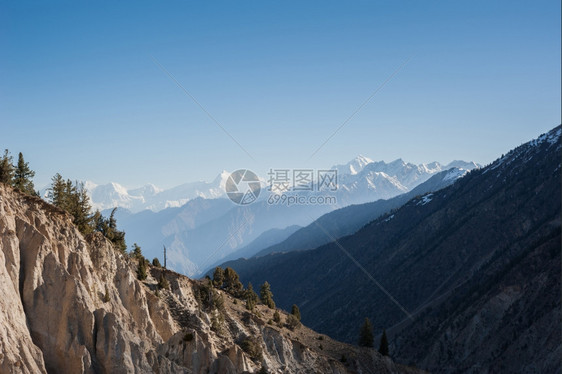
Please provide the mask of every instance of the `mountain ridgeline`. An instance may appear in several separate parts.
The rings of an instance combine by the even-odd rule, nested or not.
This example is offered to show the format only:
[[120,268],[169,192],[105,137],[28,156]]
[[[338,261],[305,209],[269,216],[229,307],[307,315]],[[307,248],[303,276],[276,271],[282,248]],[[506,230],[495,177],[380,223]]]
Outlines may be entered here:
[[321,332],[348,342],[357,342],[357,331],[366,316],[379,334],[385,327],[389,337],[391,356],[405,362],[414,362],[435,373],[560,372],[561,336],[560,332],[561,194],[561,130],[559,126],[537,139],[516,148],[486,167],[473,170],[449,187],[411,199],[399,208],[367,224],[354,234],[333,241],[334,237],[319,221],[315,223],[331,243],[310,250],[271,254],[229,264],[240,274],[241,281],[257,284],[267,280],[276,296],[277,305],[287,310],[293,302],[300,306],[303,322]]

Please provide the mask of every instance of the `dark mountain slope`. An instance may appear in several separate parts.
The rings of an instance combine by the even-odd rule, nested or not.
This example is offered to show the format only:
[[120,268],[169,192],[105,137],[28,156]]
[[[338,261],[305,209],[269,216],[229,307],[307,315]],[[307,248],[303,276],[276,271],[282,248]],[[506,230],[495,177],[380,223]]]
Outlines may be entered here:
[[[518,368],[552,364],[551,353],[560,349],[560,126],[536,140],[522,145],[484,169],[474,170],[451,186],[435,193],[411,200],[391,215],[379,218],[352,235],[313,250],[270,255],[242,262],[235,267],[243,281],[259,284],[268,279],[280,307],[287,308],[293,303],[299,304],[304,322],[325,333],[350,342],[356,342],[358,329],[364,317],[369,317],[378,331],[395,325],[405,318],[411,325],[401,333],[408,338],[396,338],[398,355],[424,363],[425,367],[437,371],[487,372],[477,364],[492,366],[492,362],[506,363],[515,360]],[[470,322],[479,313],[484,313],[474,327],[492,345],[475,344],[468,353],[463,343],[471,340],[460,335],[458,344],[448,344],[441,339],[449,333],[440,330],[449,318],[457,332],[468,331]],[[517,303],[523,310],[515,312],[509,302],[488,320],[481,306],[492,300],[497,291],[510,284],[517,285],[520,289]],[[535,330],[535,335],[529,333],[527,345],[540,353],[511,349],[513,336],[505,336],[505,331]],[[347,251],[397,302],[393,302],[347,255]],[[510,318],[507,313],[512,313],[518,317],[509,330],[500,321]],[[443,350],[446,354],[437,357],[431,349]],[[553,337],[546,329],[557,323]],[[398,303],[411,315],[409,319]],[[532,290],[526,288],[530,284],[537,284]]]
[[471,280],[454,289],[446,299],[435,301],[418,315],[414,323],[405,323],[390,332],[396,337],[393,349],[395,358],[404,362],[415,362],[435,373],[462,373],[467,372],[490,373],[560,373],[562,351],[560,329],[560,241],[561,241],[559,221],[558,228],[546,227],[532,234],[519,255],[506,264],[494,259],[477,271]]

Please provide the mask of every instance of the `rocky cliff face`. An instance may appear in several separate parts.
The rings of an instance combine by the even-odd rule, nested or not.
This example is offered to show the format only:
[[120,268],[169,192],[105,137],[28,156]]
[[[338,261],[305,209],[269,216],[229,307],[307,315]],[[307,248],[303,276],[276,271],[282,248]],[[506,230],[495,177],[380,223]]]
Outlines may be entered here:
[[[362,349],[334,341],[303,327],[293,331],[267,322],[274,312],[260,305],[256,314],[247,313],[241,302],[221,292],[207,288],[205,284],[162,269],[152,268],[146,282],[136,280],[134,261],[114,250],[110,243],[97,233],[84,238],[73,225],[68,215],[37,198],[26,196],[0,184],[0,315],[0,373],[231,373],[254,372],[264,369],[271,373],[335,373],[358,372],[396,373],[417,371],[393,363],[372,350]],[[156,280],[162,275],[168,280],[171,289],[157,291]]]

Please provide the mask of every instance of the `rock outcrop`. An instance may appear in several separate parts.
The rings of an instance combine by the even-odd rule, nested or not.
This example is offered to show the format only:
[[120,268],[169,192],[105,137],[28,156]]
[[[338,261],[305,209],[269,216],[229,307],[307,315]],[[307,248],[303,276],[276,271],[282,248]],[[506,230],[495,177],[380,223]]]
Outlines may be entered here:
[[[136,261],[120,253],[100,234],[91,234],[85,239],[71,222],[70,216],[38,198],[27,196],[0,184],[0,315],[0,373],[232,373],[257,372],[264,369],[271,373],[345,373],[350,372],[373,373],[393,373],[418,372],[414,369],[397,365],[370,349],[364,349],[340,343],[312,331],[303,326],[293,331],[271,322],[273,311],[259,305],[255,314],[246,311],[241,301],[210,287],[203,281],[196,281],[167,270],[151,267],[149,277],[142,283],[135,278]],[[171,288],[158,290],[157,281],[162,276],[168,280]]]

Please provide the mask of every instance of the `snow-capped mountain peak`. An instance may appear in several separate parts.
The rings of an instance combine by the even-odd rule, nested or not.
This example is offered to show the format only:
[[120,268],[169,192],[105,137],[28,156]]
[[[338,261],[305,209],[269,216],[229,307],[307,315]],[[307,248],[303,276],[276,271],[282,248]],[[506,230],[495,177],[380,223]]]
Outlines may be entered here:
[[90,191],[97,187],[98,185],[95,183],[91,181],[86,181],[85,183],[84,181],[84,186],[86,189],[86,190]]
[[225,170],[224,170],[214,179],[215,180],[211,183],[215,186],[224,190],[225,185],[227,180],[231,173]]
[[454,168],[456,168],[468,170],[476,169],[481,167],[482,166],[478,164],[471,161],[469,162],[464,161],[460,160],[454,160],[448,164],[444,167],[444,170]]
[[399,158],[387,164],[390,166],[395,167],[401,167],[406,165],[406,164],[402,158]]
[[117,183],[113,182],[103,185],[99,185],[90,181],[86,182],[85,186],[90,196],[93,208],[101,210],[109,209],[115,207],[122,207],[134,212],[148,209],[154,211],[158,211],[170,207],[178,207],[183,205],[190,200],[198,197],[205,198],[219,198],[224,196],[224,185],[230,173],[223,170],[211,183],[202,181],[187,183],[168,189],[163,189],[158,187],[153,184],[147,184],[141,187],[132,189],[128,189]]
[[338,170],[338,174],[344,175],[347,174],[351,175],[355,175],[361,172],[368,164],[372,163],[374,161],[362,155],[360,155],[355,158],[344,165],[336,165],[331,168]]
[[478,165],[472,162],[459,161],[455,161],[445,166],[437,162],[416,165],[405,161],[400,158],[388,163],[381,161],[372,161],[365,163],[359,172],[355,173],[351,172],[351,167],[357,159],[352,160],[347,164],[333,167],[338,171],[338,184],[340,189],[348,194],[347,199],[348,202],[357,203],[372,201],[380,198],[387,199],[408,191],[414,188],[418,185],[426,181],[434,175],[440,172],[457,168],[448,177],[452,180],[461,176],[467,171],[479,167]]
[[368,164],[374,162],[371,159],[362,155],[358,155],[355,159],[350,162],[350,163],[354,163],[359,167],[361,168],[367,165]]
[[139,188],[127,190],[129,194],[135,196],[153,196],[163,191],[164,190],[158,187],[153,184],[147,184]]

